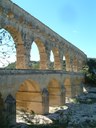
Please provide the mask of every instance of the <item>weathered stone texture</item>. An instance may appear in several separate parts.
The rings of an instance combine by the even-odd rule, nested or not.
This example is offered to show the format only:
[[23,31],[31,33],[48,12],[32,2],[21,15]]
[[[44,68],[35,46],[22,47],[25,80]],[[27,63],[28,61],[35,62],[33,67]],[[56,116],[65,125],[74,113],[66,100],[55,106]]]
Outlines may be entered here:
[[51,49],[54,55],[54,69],[60,70],[62,69],[63,57],[65,57],[66,63],[66,71],[72,71],[76,72],[81,70],[83,65],[86,63],[86,59],[87,57],[81,50],[76,47],[60,36],[48,27],[35,18],[29,14],[24,10],[15,4],[11,1],[1,0],[0,3],[0,14],[1,12],[0,19],[0,28],[3,28],[7,30],[12,36],[16,44],[16,50],[17,56],[16,68],[19,69],[26,69],[30,68],[29,64],[30,60],[30,52],[33,41],[35,42],[38,48],[40,56],[40,69],[47,69],[49,68],[50,58]]

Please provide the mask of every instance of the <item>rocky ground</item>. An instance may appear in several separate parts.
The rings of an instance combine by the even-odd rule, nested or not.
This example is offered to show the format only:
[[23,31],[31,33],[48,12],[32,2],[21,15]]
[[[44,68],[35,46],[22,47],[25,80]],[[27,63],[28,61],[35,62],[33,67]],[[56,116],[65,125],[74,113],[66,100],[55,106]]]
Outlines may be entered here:
[[[29,126],[25,124],[42,124],[46,125],[51,124],[55,122],[57,125],[57,123],[61,125],[62,123],[62,127],[59,128],[64,128],[96,128],[96,88],[89,88],[88,90],[81,95],[77,96],[73,103],[68,103],[64,106],[52,108],[51,106],[50,110],[50,114],[45,116],[39,115],[35,115],[34,113],[30,115],[22,113],[18,111],[17,114],[17,122],[19,122],[18,127],[19,128],[28,128]],[[13,127],[16,128],[17,128],[17,126]]]

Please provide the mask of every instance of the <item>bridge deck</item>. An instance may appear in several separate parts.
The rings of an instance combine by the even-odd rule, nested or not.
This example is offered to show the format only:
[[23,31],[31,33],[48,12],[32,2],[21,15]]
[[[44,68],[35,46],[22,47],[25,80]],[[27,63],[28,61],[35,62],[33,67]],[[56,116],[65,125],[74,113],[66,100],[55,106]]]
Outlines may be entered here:
[[14,74],[14,75],[17,74],[70,74],[71,75],[73,74],[76,75],[74,74],[79,75],[83,75],[83,73],[79,72],[74,72],[59,70],[38,70],[34,69],[36,70],[32,69],[0,69],[0,76],[1,74],[4,75],[2,74],[6,75],[11,74],[9,75]]

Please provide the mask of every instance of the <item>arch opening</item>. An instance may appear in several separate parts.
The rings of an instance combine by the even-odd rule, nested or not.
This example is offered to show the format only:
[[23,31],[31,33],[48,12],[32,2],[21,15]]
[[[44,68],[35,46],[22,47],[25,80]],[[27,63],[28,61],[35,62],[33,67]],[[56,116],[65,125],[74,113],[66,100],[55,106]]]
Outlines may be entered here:
[[48,86],[49,98],[49,106],[55,107],[56,106],[60,106],[61,104],[61,97],[60,92],[61,90],[60,85],[58,81],[59,80],[53,79],[49,82]]
[[[34,50],[33,52],[31,47],[30,58],[30,60],[34,62],[33,60],[35,60],[35,64],[36,62],[35,66],[33,66],[34,69],[47,69],[47,56],[44,44],[43,43],[39,38],[36,38],[33,43],[32,45],[33,45]],[[34,68],[34,67],[35,67],[36,68]]]
[[40,56],[38,47],[34,41],[31,46],[30,56],[30,60],[32,69],[39,69],[40,67]]
[[[5,42],[6,50],[8,50],[8,51],[5,52],[5,53],[9,51],[9,52],[12,58],[11,57],[11,61],[15,62],[10,66],[9,64],[9,67],[19,69],[26,69],[26,57],[25,50],[21,36],[21,33],[20,32],[16,30],[17,29],[9,25],[8,25],[6,26],[3,28],[2,27],[1,33],[2,35],[2,30],[4,30],[3,36],[7,37],[5,38]],[[10,41],[11,47],[10,45],[11,49],[9,50],[8,49],[9,43],[6,43],[6,39],[8,41]],[[0,40],[2,43],[2,38],[3,40],[2,36],[0,36],[1,40]],[[8,59],[7,63],[7,67],[9,62],[10,62]],[[12,57],[12,55],[14,55],[14,57]],[[7,57],[10,58],[10,56]],[[5,66],[6,65],[2,66],[5,67]],[[14,53],[16,54],[12,54],[13,53]],[[15,52],[12,52],[13,51]],[[5,56],[4,57],[5,59]]]
[[[38,114],[38,113],[41,114],[43,113],[42,104],[42,96],[41,91],[39,87],[38,83],[32,80],[27,80],[25,81],[21,84],[17,93],[16,94],[16,108],[17,112],[20,111],[25,110],[23,111],[29,112],[33,111],[34,112]],[[38,108],[39,105],[39,110]]]
[[16,44],[15,44],[13,39],[10,33],[6,30],[2,28],[1,30],[0,28],[0,68],[15,68],[16,64]]
[[64,55],[63,57],[62,68],[65,72],[66,70],[66,59]]
[[50,60],[49,69],[53,70],[54,68],[54,55],[52,49],[50,52]]

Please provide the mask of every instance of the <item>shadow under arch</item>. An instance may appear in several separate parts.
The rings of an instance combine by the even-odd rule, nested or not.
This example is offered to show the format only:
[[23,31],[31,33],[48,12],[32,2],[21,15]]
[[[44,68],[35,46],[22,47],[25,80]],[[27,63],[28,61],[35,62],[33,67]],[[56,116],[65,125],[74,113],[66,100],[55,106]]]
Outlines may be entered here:
[[41,39],[40,38],[36,38],[34,41],[36,44],[38,48],[40,57],[40,64],[39,68],[42,69],[47,69],[48,68],[47,65],[47,55],[44,44],[43,43]]
[[61,92],[61,87],[59,81],[57,79],[53,78],[54,79],[50,80],[49,84],[48,82],[48,86],[47,89],[48,87],[49,97],[49,106],[60,106],[61,104],[61,94],[60,96]]
[[[16,94],[16,109],[18,110],[22,110],[29,111],[27,112],[33,111],[38,114],[42,114],[43,113],[42,104],[42,96],[41,91],[39,87],[39,84],[36,82],[32,80],[25,80],[20,86],[18,92]],[[39,105],[39,110],[38,108]]]
[[71,92],[72,91],[71,88],[71,81],[70,77],[66,77],[64,81],[64,85],[66,93],[65,91],[66,96],[65,94],[66,102],[69,102],[72,95]]
[[26,68],[25,55],[25,50],[22,39],[21,34],[16,28],[10,25],[8,25],[3,28],[8,31],[11,35],[14,41],[16,48],[16,69],[25,69]]

